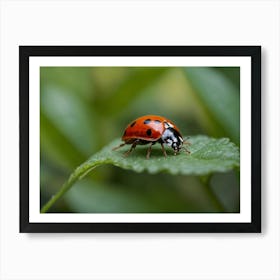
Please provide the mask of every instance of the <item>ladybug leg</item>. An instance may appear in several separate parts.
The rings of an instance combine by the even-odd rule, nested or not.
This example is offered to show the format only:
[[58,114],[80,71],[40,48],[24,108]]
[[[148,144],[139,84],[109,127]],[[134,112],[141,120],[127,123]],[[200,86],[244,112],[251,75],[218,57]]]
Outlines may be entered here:
[[138,143],[138,139],[134,141],[131,146],[129,150],[125,153],[124,152],[124,156],[127,156],[134,150]]
[[183,139],[183,144],[187,145],[191,145],[191,143],[187,141],[190,137],[187,137]]
[[125,143],[123,143],[118,146],[113,148],[112,150],[116,150],[124,146],[125,145],[127,144]]
[[152,142],[149,147],[147,151],[147,153],[146,158],[149,159],[150,157],[151,152],[152,148],[152,145],[156,144],[154,143],[156,142]]
[[188,154],[192,153],[185,147],[182,147],[183,150]]
[[164,147],[163,143],[161,143],[161,146],[164,156],[167,157],[167,154]]
[[[190,137],[188,137],[184,139],[183,144],[184,145],[190,146],[191,144],[191,143],[187,141]],[[181,148],[188,154],[192,153],[184,146]]]

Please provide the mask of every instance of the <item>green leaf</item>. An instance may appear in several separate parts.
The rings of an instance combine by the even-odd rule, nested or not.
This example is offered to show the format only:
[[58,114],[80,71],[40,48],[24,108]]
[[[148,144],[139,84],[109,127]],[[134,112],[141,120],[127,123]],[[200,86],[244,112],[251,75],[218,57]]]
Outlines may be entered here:
[[84,179],[76,183],[75,187],[70,190],[64,197],[64,200],[72,212],[79,213],[145,213],[198,212],[212,212],[220,210],[203,191],[203,187],[196,185],[190,188],[194,192],[199,192],[199,196],[197,198],[192,196],[188,197],[181,191],[176,190],[173,185],[166,186],[159,181],[159,183],[148,187],[144,186],[135,186],[135,184],[124,185],[106,182],[106,184],[96,181],[88,179]]
[[67,169],[76,166],[78,162],[84,161],[95,149],[96,151],[98,137],[95,131],[96,122],[95,117],[88,104],[81,99],[79,97],[76,93],[64,90],[57,86],[46,85],[41,88],[40,109],[40,133],[41,131],[40,139],[42,156],[47,158],[62,167]]
[[182,152],[176,156],[173,155],[173,150],[168,149],[169,157],[165,158],[162,153],[160,146],[154,146],[152,152],[151,157],[148,161],[145,157],[147,146],[137,146],[134,152],[127,157],[123,157],[123,152],[129,148],[124,146],[122,149],[116,151],[112,151],[113,147],[117,146],[120,141],[116,140],[111,143],[100,152],[87,161],[88,164],[98,161],[109,163],[122,168],[132,170],[136,172],[141,172],[146,171],[152,174],[162,172],[166,172],[174,175],[178,174],[185,175],[206,175],[213,172],[224,172],[233,168],[234,167],[239,165],[239,155],[237,147],[227,139],[216,139],[203,136],[194,136],[188,139],[191,144],[188,148],[192,154],[189,154]]
[[40,67],[40,138],[41,160],[51,162],[57,167],[69,170],[73,169],[78,164],[88,158],[91,153],[97,149],[98,143],[98,135],[96,132],[97,120],[92,108],[90,101],[93,95],[93,87],[91,75],[91,68],[87,67]]
[[230,80],[235,87],[239,88],[240,86],[240,67],[215,67],[215,71],[216,70],[222,74],[228,79]]
[[106,101],[102,100],[102,101],[97,108],[101,108],[100,113],[107,115],[111,115],[119,112],[124,110],[133,100],[144,93],[148,93],[150,88],[164,75],[169,68],[163,67],[135,67],[127,77],[110,95]]
[[222,133],[216,133],[217,136],[226,135],[232,139],[235,143],[239,143],[240,131],[240,100],[238,87],[237,87],[224,75],[220,72],[212,68],[198,67],[189,67],[184,69],[186,76],[194,90],[194,91],[200,102],[207,112],[209,117]]
[[94,85],[92,77],[92,67],[40,67],[40,78],[42,86],[49,85],[55,86],[65,91],[69,91],[74,92],[83,99],[87,100],[91,100],[94,94]]
[[72,169],[85,159],[85,158],[75,147],[67,138],[48,118],[41,110],[40,117],[40,141],[41,159],[45,158],[52,161],[57,165],[62,168],[68,170]]
[[93,117],[90,110],[84,102],[80,99],[78,95],[70,91],[66,91],[59,88],[50,86],[46,86],[42,91],[41,98],[41,111],[48,116],[51,121],[61,132],[79,151],[82,155],[87,155],[91,152],[94,147],[95,139],[95,134],[92,128]]
[[71,175],[66,183],[62,187],[58,193],[52,197],[48,203],[42,208],[41,212],[45,212],[61,197],[67,192],[76,181],[84,177],[85,175],[98,166],[106,164],[111,164],[119,167],[137,172],[147,172],[151,174],[166,172],[175,175],[207,175],[216,172],[225,172],[234,168],[239,167],[239,150],[237,146],[225,138],[219,139],[210,138],[206,136],[191,136],[188,140],[191,144],[188,148],[191,154],[181,151],[179,155],[174,156],[172,151],[169,148],[167,159],[162,154],[160,145],[155,145],[152,151],[151,157],[148,161],[145,157],[147,147],[139,146],[128,157],[124,157],[123,154],[129,147],[124,147],[116,151],[111,150],[120,144],[120,140],[116,139],[77,168]]

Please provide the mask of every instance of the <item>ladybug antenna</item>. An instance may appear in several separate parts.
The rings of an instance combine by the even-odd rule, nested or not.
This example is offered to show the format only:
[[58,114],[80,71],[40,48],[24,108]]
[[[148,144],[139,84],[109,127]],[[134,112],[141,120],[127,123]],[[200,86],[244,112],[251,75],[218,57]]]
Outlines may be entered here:
[[186,140],[190,139],[190,136],[186,136],[188,137],[184,137],[183,140],[183,144],[191,145],[191,143]]

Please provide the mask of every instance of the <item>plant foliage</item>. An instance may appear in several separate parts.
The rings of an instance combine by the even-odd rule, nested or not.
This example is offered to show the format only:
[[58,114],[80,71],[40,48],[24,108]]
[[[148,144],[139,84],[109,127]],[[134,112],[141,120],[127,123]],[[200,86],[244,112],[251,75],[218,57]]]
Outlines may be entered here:
[[98,166],[107,164],[111,164],[124,169],[128,169],[139,173],[145,171],[151,174],[163,172],[169,173],[173,175],[208,175],[215,172],[224,172],[239,167],[239,151],[238,147],[226,138],[217,139],[204,136],[194,136],[189,138],[190,145],[188,148],[191,154],[181,151],[176,157],[169,150],[168,157],[164,157],[159,146],[153,149],[151,158],[147,161],[145,154],[147,147],[143,146],[138,146],[133,153],[126,157],[124,156],[123,151],[125,147],[116,151],[111,150],[121,142],[117,139],[113,141],[99,152],[95,154],[89,159],[78,167],[74,171],[58,193],[42,208],[42,212],[46,212],[58,198],[60,198],[65,192],[69,190],[76,181],[86,176],[91,171]]

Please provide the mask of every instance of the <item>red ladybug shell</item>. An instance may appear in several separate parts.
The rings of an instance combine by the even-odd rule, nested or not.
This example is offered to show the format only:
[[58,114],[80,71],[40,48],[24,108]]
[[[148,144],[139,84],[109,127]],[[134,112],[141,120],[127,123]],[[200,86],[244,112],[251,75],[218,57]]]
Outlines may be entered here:
[[160,139],[164,131],[165,131],[166,127],[170,126],[174,128],[179,134],[179,130],[173,122],[165,118],[165,117],[153,115],[147,115],[138,118],[129,124],[126,128],[123,135],[122,140],[128,143],[133,139],[139,139],[149,141],[156,141]]

